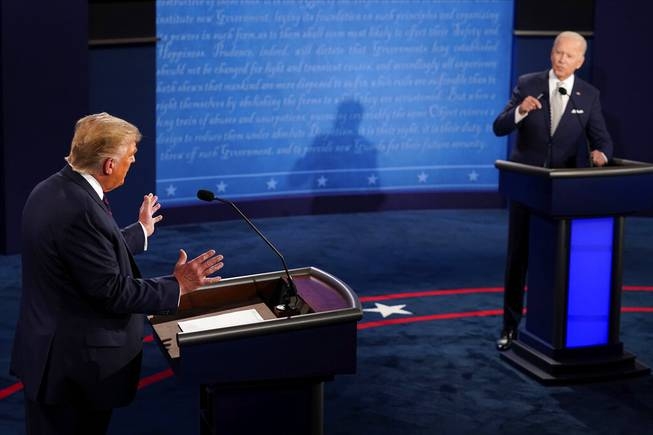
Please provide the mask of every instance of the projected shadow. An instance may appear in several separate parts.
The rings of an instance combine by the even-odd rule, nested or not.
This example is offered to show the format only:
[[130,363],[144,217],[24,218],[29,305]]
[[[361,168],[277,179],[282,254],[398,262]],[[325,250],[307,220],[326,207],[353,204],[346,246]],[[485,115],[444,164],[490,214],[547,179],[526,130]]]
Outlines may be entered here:
[[358,100],[348,99],[338,105],[332,132],[316,136],[300,158],[296,161],[288,180],[288,184],[293,190],[310,192],[314,197],[311,206],[311,211],[316,213],[333,211],[335,204],[334,197],[356,195],[358,204],[365,203],[365,210],[377,210],[383,202],[383,196],[380,192],[381,180],[377,168],[377,149],[372,143],[358,132],[365,111]]

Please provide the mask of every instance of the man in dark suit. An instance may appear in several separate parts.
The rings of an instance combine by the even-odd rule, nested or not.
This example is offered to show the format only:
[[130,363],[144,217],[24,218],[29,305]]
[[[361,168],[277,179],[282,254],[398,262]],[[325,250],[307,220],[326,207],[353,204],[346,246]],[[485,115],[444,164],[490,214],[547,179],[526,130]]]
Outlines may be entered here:
[[222,256],[210,250],[190,261],[182,249],[171,276],[143,279],[132,256],[147,249],[147,237],[151,235],[162,216],[153,216],[160,208],[156,195],[146,195],[140,208],[138,221],[120,231],[111,214],[105,194],[123,184],[136,153],[141,134],[133,124],[105,113],[86,116],[77,122],[66,167],[35,186],[25,203],[22,223],[22,296],[11,361],[11,372],[20,378],[24,386],[27,434],[105,434],[108,427],[112,409],[132,402],[139,381],[144,321],[143,313],[164,313],[176,311],[182,295],[218,281],[221,277],[208,277],[223,267]]
[[[495,134],[500,137],[517,131],[516,143],[509,160],[530,165],[552,168],[603,166],[612,158],[613,145],[605,124],[597,89],[573,74],[582,66],[587,45],[582,35],[574,32],[562,32],[556,37],[551,52],[551,70],[520,76],[507,105],[494,121],[493,128]],[[507,350],[516,337],[523,310],[528,258],[529,212],[518,203],[510,203],[509,208],[509,226],[507,260],[505,278],[503,326],[497,345],[498,350]]]

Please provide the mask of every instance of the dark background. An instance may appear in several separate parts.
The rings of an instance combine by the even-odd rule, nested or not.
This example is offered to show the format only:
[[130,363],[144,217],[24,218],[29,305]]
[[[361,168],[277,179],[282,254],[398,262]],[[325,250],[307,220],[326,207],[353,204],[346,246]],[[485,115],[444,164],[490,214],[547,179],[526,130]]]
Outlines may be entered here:
[[[139,146],[138,163],[131,171],[126,185],[112,194],[114,214],[121,225],[134,221],[144,193],[154,191],[155,169],[155,1],[104,1],[68,0],[65,5],[49,1],[3,0],[0,7],[0,203],[0,253],[20,252],[19,232],[21,212],[25,199],[36,183],[63,167],[75,121],[86,114],[105,111],[131,121],[141,129],[145,137]],[[588,37],[589,47],[585,65],[578,74],[601,89],[604,112],[615,143],[617,157],[653,162],[653,148],[648,145],[647,118],[651,91],[644,81],[646,55],[650,50],[647,28],[653,7],[650,2],[597,0],[554,1],[516,0],[513,51],[512,78],[526,72],[548,68],[550,47],[555,34],[562,30],[576,30]],[[243,202],[244,211],[254,217],[397,209],[502,207],[499,193],[458,193],[395,194],[381,198],[349,196],[308,197],[283,200]],[[237,217],[227,208],[196,206],[166,210],[166,223],[194,222]]]

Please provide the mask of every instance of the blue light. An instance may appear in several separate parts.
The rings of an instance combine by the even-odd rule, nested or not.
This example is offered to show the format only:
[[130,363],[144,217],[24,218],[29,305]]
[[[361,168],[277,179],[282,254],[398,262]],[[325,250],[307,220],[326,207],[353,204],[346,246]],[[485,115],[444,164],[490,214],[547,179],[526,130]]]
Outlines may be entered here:
[[503,110],[503,98],[494,97],[510,93],[510,62],[514,0],[474,1],[391,2],[384,0],[348,1],[213,1],[179,0],[157,2],[156,117],[156,181],[161,200],[173,207],[197,204],[197,189],[215,190],[223,198],[252,200],[285,197],[397,194],[408,192],[488,192],[497,190],[498,174],[492,162],[505,157],[507,138],[486,134],[491,117]]
[[569,269],[566,347],[576,347],[600,345],[607,345],[609,328],[611,278],[613,247],[613,236],[614,218],[597,218],[593,219],[572,219],[571,230]]

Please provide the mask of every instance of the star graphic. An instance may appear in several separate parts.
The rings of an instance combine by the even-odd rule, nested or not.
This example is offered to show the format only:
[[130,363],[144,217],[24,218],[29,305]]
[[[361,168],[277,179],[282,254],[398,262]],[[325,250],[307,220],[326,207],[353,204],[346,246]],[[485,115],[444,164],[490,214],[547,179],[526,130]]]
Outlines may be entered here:
[[418,177],[418,182],[421,183],[426,183],[428,176],[423,170],[417,177]]
[[381,314],[383,318],[385,318],[393,314],[397,314],[412,315],[413,313],[409,311],[402,309],[407,305],[405,304],[389,306],[384,304],[379,303],[375,303],[376,308],[363,309],[363,311],[370,312],[377,312]]
[[278,182],[273,178],[272,178],[268,180],[266,184],[267,184],[267,189],[270,190],[276,190],[277,184]]
[[371,174],[371,175],[367,177],[368,181],[368,185],[376,185],[378,178],[375,174]]
[[219,182],[221,183],[216,184],[216,185],[218,192],[223,192],[223,194],[226,190],[227,184],[222,181]]
[[470,181],[474,182],[478,180],[479,176],[479,175],[475,170],[471,170],[473,171],[469,173],[468,176],[469,181]]
[[166,192],[167,196],[175,196],[177,188],[173,185],[171,184],[166,188]]
[[317,179],[318,187],[326,187],[326,184],[328,180],[323,174],[320,178]]

